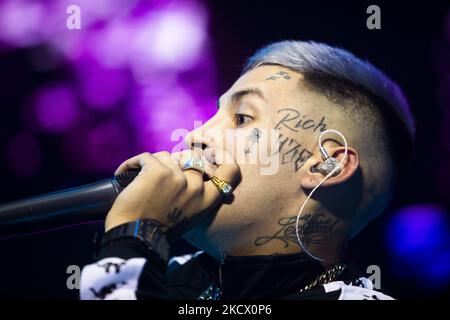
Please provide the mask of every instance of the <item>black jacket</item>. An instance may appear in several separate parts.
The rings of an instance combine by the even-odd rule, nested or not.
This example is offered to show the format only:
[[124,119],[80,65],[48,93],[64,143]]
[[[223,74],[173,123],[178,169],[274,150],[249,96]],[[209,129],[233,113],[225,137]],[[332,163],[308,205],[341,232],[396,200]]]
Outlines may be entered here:
[[167,266],[154,252],[146,247],[139,239],[119,239],[101,250],[96,263],[84,267],[81,277],[80,289],[81,299],[182,299],[186,300],[209,299],[235,300],[240,299],[287,299],[292,300],[315,299],[354,299],[375,300],[392,298],[374,290],[371,282],[350,265],[335,281],[299,292],[317,278],[324,270],[321,264],[308,258],[303,254],[279,254],[263,256],[250,256],[240,257],[226,255],[221,263],[202,251],[192,255],[172,258]]

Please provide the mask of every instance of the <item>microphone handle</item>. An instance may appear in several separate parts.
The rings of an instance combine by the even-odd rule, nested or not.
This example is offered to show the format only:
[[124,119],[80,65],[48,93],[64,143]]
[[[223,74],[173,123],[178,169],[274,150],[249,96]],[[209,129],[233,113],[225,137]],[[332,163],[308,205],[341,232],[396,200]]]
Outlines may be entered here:
[[22,200],[0,205],[0,226],[2,235],[6,229],[8,232],[21,232],[39,229],[43,227],[57,227],[72,224],[104,219],[107,212],[111,207],[118,194],[127,186],[131,183],[138,174],[140,170],[130,170],[117,176],[94,183],[70,189],[63,190]]

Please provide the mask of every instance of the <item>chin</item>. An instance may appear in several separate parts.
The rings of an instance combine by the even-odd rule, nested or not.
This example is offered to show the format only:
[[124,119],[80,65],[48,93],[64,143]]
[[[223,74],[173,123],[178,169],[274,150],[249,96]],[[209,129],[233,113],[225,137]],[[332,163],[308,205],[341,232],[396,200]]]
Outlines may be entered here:
[[228,251],[236,241],[240,241],[242,235],[247,233],[246,231],[251,224],[250,222],[249,224],[250,218],[239,213],[241,212],[229,205],[224,205],[215,213],[201,219],[199,223],[192,229],[187,232],[183,237],[185,239],[193,245],[200,249],[205,251],[210,254],[216,256],[221,256],[223,251]]

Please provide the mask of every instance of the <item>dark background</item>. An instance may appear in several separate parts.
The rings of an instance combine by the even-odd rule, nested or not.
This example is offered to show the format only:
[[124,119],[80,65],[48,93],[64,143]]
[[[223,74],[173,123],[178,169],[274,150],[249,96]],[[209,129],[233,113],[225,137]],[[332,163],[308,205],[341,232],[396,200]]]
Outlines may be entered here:
[[[387,3],[328,1],[270,1],[224,1],[205,3],[210,12],[210,31],[217,66],[219,92],[225,92],[238,76],[246,58],[258,48],[270,42],[287,39],[315,40],[344,48],[380,67],[402,86],[410,102],[417,121],[417,151],[409,181],[400,188],[386,214],[372,223],[352,241],[350,251],[361,268],[374,264],[380,266],[383,291],[399,299],[412,298],[428,299],[448,297],[450,293],[448,286],[430,286],[419,276],[397,276],[409,268],[389,253],[390,242],[386,235],[386,227],[392,214],[398,209],[413,204],[437,204],[449,214],[450,204],[447,182],[449,162],[446,157],[450,151],[442,146],[450,137],[445,135],[450,104],[440,102],[439,89],[446,76],[450,75],[450,24],[446,29],[445,21],[450,9],[450,4],[443,2],[391,2]],[[91,262],[93,234],[103,227],[97,223],[15,239],[0,241],[0,298],[55,298],[60,299],[77,298],[78,291],[66,289],[66,268],[70,265],[83,265]],[[27,93],[40,84],[68,72],[64,67],[52,72],[36,73],[27,66],[26,57],[30,48],[4,52],[0,57],[0,155],[4,152],[9,139],[20,129],[22,116],[19,107]],[[22,179],[11,173],[4,157],[0,157],[0,170],[1,184],[0,203],[105,178],[105,174],[76,174],[67,168],[61,160],[55,137],[42,136],[46,160],[34,176]],[[368,30],[366,26],[366,7],[371,4],[379,4],[382,14],[382,30]],[[191,249],[181,241],[173,253],[180,253]],[[433,259],[427,254],[423,259]]]

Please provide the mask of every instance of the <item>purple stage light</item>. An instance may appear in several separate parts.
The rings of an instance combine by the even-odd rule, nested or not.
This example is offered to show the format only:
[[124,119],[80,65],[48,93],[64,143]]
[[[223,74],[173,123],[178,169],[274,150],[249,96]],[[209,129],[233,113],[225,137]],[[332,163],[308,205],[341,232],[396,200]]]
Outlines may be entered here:
[[[195,121],[205,122],[214,114],[217,96],[215,63],[208,33],[208,12],[200,1],[149,1],[137,0],[99,1],[81,0],[74,3],[70,0],[52,1],[33,1],[7,0],[0,5],[0,15],[9,17],[0,23],[6,24],[6,33],[0,35],[0,39],[10,47],[19,47],[39,45],[39,50],[50,50],[52,55],[39,54],[31,57],[36,70],[48,70],[55,66],[69,70],[63,82],[39,88],[31,99],[30,110],[27,103],[22,107],[27,128],[61,136],[60,142],[67,165],[78,173],[110,172],[121,162],[133,154],[145,151],[171,150],[175,145],[182,142],[182,136],[172,137],[172,133],[178,129],[186,133],[193,128]],[[70,30],[66,27],[67,7],[74,4],[81,9],[81,30]],[[16,25],[33,12],[37,14],[14,30]],[[58,58],[57,64],[41,63],[41,59]]]
[[76,172],[80,174],[104,173],[112,175],[119,164],[131,156],[131,150],[134,143],[133,139],[131,139],[127,129],[121,122],[113,119],[94,125],[92,124],[77,128],[68,133],[62,140],[62,150],[65,162]]
[[131,143],[127,132],[123,126],[118,121],[112,120],[98,125],[88,134],[87,146],[89,165],[97,172],[103,172],[112,174],[118,166],[130,156]]
[[44,5],[37,1],[8,0],[0,4],[0,40],[13,46],[27,46],[39,43],[41,39],[40,29],[45,18],[46,12]]
[[34,105],[34,110],[38,124],[43,131],[51,133],[58,133],[63,132],[71,128],[75,124],[79,114],[79,110],[75,96],[70,86],[65,84],[57,84],[52,86],[42,88],[36,93]]
[[130,44],[137,33],[134,22],[130,20],[121,19],[119,20],[110,22],[107,27],[94,32],[89,39],[89,48],[92,55],[106,67],[119,68],[127,68],[129,63],[130,55]]
[[83,56],[75,63],[75,69],[77,73],[78,81],[81,96],[87,106],[99,110],[106,110],[116,106],[117,108],[117,104],[126,94],[131,81],[125,69],[110,68],[106,68],[93,58],[85,56]]
[[138,31],[134,46],[134,54],[138,61],[142,61],[143,66],[150,65],[159,69],[166,69],[185,70],[190,68],[200,56],[205,42],[206,35],[204,14],[195,7],[173,8],[149,14],[147,21],[143,22]]
[[136,91],[134,102],[129,108],[129,120],[136,133],[137,148],[136,152],[170,150],[176,145],[183,141],[180,132],[186,134],[194,128],[194,121],[203,122],[208,120],[215,110],[215,97],[202,96],[201,98],[195,95],[195,91],[189,88],[185,88],[175,84],[162,84],[141,88]]
[[195,68],[197,63],[211,55],[207,32],[207,16],[203,8],[194,2],[172,3],[172,4],[147,13],[135,21],[135,37],[130,40],[129,59],[130,66],[136,81],[142,84],[148,83],[149,79],[155,76],[167,76]]

